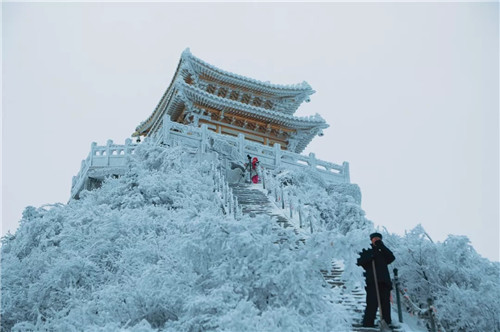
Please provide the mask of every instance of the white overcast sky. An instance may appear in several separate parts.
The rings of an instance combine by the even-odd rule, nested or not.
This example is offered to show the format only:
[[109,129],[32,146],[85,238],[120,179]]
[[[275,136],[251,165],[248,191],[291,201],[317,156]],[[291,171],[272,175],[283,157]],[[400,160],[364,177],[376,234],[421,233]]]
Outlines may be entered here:
[[4,3],[2,7],[2,234],[15,230],[25,206],[68,201],[72,176],[76,174],[93,141],[103,146],[108,138],[122,144],[139,123],[149,116],[169,84],[183,50],[189,46],[194,55],[220,68],[264,81],[290,85],[306,80],[316,91],[310,103],[302,105],[295,115],[302,116],[320,113],[330,125],[324,136],[315,138],[304,153],[315,152],[318,158],[337,163],[350,162],[351,181],[360,185],[363,196],[362,205],[370,221],[400,235],[421,223],[435,241],[443,241],[448,234],[467,235],[478,252],[493,260],[499,260],[499,3],[147,3]]

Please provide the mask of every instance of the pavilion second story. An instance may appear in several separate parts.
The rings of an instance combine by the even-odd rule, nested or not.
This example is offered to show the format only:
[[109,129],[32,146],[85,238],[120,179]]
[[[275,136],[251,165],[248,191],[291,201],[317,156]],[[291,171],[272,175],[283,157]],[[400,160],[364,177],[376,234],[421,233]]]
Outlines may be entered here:
[[199,127],[205,123],[209,130],[222,134],[232,136],[244,135],[245,139],[269,146],[279,144],[282,149],[297,153],[302,152],[312,139],[329,125],[318,115],[311,117],[298,117],[293,115],[303,101],[307,102],[314,91],[306,82],[294,85],[279,85],[260,81],[228,72],[215,67],[193,56],[187,48],[183,53],[171,82],[152,114],[137,127],[133,136],[154,136],[160,133],[164,118],[169,121]]

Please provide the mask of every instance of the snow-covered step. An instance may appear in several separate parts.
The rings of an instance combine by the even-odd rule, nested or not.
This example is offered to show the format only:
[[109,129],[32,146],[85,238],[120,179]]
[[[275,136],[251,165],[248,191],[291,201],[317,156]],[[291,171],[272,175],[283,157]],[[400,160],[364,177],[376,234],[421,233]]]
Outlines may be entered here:
[[[244,183],[239,183],[235,184],[230,184],[233,193],[237,198],[243,214],[248,215],[259,215],[263,214],[271,216],[283,227],[293,227],[296,234],[299,234],[299,230],[295,228],[284,215],[277,212],[276,206],[270,200],[268,196],[256,185]],[[321,270],[325,280],[332,288],[341,288],[341,294],[336,301],[341,304],[355,317],[362,317],[365,306],[365,291],[359,287],[347,292],[345,285],[345,281],[342,279],[343,269],[337,264],[333,262],[331,271]],[[373,331],[373,329],[365,329],[360,327],[357,321],[352,328],[352,332],[365,331]],[[393,330],[397,332],[400,330]]]
[[[381,331],[380,327],[376,327],[372,328],[368,327],[362,327],[362,324],[354,324],[353,327],[352,331],[355,332],[379,332]],[[405,330],[400,327],[394,327],[390,329],[390,330],[394,332],[401,332]]]
[[250,215],[255,215],[264,214],[275,218],[276,221],[284,227],[289,227],[290,225],[287,219],[280,215],[275,213],[275,209],[274,205],[264,193],[253,185],[244,183],[238,183],[236,184],[230,184],[230,187],[237,198],[243,214]]
[[[350,312],[353,317],[359,317],[360,321],[366,305],[365,300],[366,294],[364,290],[358,287],[348,292],[345,286],[345,282],[342,278],[343,269],[338,264],[334,262],[330,271],[322,270],[321,271],[326,282],[333,288],[339,288],[341,293],[338,302],[342,304]],[[370,331],[372,330],[362,328],[357,320],[353,325],[353,332]]]

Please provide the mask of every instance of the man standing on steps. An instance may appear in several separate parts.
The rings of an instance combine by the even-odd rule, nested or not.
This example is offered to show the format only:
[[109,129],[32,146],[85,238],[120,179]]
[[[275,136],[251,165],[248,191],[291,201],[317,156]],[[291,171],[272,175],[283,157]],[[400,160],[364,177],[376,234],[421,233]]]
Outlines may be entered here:
[[[392,263],[395,259],[393,253],[386,247],[382,241],[382,235],[379,233],[373,233],[370,235],[371,243],[371,249],[363,249],[357,261],[357,265],[362,266],[365,270],[366,288],[366,306],[363,319],[363,327],[375,327],[374,323],[378,306],[377,293],[374,272],[376,273],[376,277],[380,299],[382,314],[381,320],[383,319],[389,326],[391,323],[390,292],[392,288],[391,279],[387,265]],[[375,272],[373,269],[373,260],[375,264]]]

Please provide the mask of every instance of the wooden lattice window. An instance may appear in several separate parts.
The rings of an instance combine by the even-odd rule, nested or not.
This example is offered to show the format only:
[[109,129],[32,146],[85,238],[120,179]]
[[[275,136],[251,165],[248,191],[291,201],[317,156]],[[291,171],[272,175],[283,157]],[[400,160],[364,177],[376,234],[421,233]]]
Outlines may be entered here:
[[242,103],[248,104],[250,101],[251,97],[252,96],[248,94],[244,94],[241,100]]
[[230,93],[229,98],[229,99],[236,100],[238,99],[240,93],[238,91],[234,90]]
[[225,97],[227,93],[227,88],[221,87],[221,89],[220,87],[217,95],[220,97]]
[[260,107],[262,103],[262,99],[258,97],[255,97],[252,104],[255,106],[259,107],[259,105]]
[[273,106],[272,102],[269,100],[267,100],[264,104],[264,108],[267,109],[271,109]]
[[215,85],[209,84],[207,88],[207,92],[211,93],[211,94],[215,93],[216,87],[214,86]]
[[185,78],[185,82],[190,85],[192,85],[194,81],[191,75],[190,74]]

